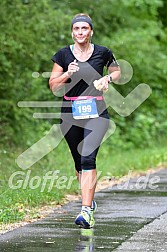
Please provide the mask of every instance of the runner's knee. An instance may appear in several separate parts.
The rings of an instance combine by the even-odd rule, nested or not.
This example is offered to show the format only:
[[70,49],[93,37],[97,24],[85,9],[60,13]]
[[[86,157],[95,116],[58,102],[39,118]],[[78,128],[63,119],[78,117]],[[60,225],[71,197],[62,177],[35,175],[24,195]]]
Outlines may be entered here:
[[82,170],[91,170],[96,169],[96,161],[95,157],[91,157],[85,156],[87,157],[82,157],[81,160],[81,166]]

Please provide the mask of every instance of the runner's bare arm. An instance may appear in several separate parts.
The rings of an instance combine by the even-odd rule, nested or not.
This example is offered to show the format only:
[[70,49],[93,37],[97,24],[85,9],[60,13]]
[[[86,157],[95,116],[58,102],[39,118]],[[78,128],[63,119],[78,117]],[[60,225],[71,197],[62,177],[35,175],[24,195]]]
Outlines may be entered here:
[[68,72],[64,72],[63,74],[63,68],[56,63],[55,62],[51,73],[51,75],[49,81],[50,89],[53,91],[54,88],[54,91],[61,89],[61,87],[65,85],[65,83],[69,78]]
[[54,63],[54,64],[51,75],[49,81],[50,89],[53,90],[54,88],[54,92],[56,90],[62,89],[60,88],[63,87],[68,79],[72,76],[72,74],[79,70],[78,63],[76,63],[76,61],[69,63],[68,70],[65,72],[63,72],[63,68],[59,65],[56,63]]
[[115,81],[119,79],[121,75],[121,70],[119,66],[109,66],[108,69],[108,73],[111,77],[113,82],[114,81]]

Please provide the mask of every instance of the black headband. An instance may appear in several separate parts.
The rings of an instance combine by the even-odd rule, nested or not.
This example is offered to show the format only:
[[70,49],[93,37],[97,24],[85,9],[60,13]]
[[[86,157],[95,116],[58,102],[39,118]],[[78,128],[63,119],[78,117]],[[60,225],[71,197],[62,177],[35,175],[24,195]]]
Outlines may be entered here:
[[72,21],[72,25],[77,22],[87,22],[90,26],[92,30],[93,28],[93,26],[91,18],[87,17],[89,16],[79,15],[81,16],[74,17]]

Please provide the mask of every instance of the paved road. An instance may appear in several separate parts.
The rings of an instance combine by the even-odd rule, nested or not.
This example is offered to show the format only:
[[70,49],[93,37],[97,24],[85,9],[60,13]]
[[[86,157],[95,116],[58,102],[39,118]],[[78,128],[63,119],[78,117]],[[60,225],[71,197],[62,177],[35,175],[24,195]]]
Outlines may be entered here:
[[88,251],[97,251],[101,252],[105,251],[128,252],[145,252],[149,251],[154,252],[167,251],[167,169],[163,169],[156,173],[133,179],[122,184],[113,186],[100,192],[96,193],[96,199],[98,203],[98,210],[95,215],[96,219],[96,226],[92,229],[88,230],[80,229],[73,223],[76,215],[80,210],[80,201],[70,203],[55,211],[55,213],[42,220],[17,229],[0,236],[0,252],[7,251],[16,252],[43,252]]

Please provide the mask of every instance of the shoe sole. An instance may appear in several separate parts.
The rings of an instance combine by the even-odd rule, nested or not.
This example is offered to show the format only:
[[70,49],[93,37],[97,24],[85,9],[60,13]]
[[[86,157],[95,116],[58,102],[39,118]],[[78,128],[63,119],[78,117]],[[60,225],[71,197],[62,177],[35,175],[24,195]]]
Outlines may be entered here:
[[80,227],[89,229],[90,228],[90,224],[84,219],[82,218],[78,218],[75,220],[75,224],[80,226]]

